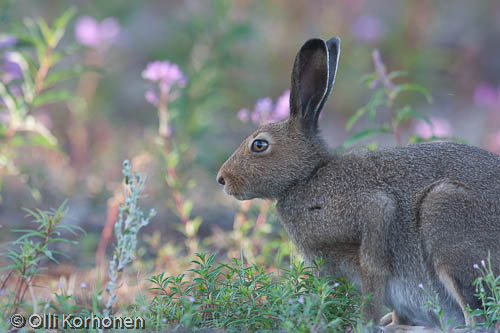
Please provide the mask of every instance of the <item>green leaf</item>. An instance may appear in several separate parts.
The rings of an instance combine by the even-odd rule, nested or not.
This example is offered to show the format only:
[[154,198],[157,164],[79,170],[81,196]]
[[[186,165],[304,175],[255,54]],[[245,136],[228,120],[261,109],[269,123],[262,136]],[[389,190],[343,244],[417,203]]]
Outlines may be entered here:
[[390,130],[386,127],[379,127],[381,128],[371,129],[371,128],[360,131],[353,135],[347,139],[346,139],[342,145],[343,148],[351,146],[357,142],[377,134],[382,133],[386,133]]
[[183,212],[184,216],[185,216],[189,217],[192,209],[193,207],[193,202],[190,200],[186,200],[183,206]]
[[401,124],[405,122],[412,117],[423,120],[432,127],[432,123],[430,119],[427,116],[416,111],[409,105],[405,105],[404,107],[397,110],[396,111],[396,116],[395,120],[397,124]]
[[23,21],[24,25],[28,32],[28,39],[35,47],[39,63],[41,62],[44,55],[47,49],[47,46],[42,35],[41,36],[40,31],[37,26],[37,25],[33,19],[29,18],[25,18]]
[[44,252],[45,255],[51,260],[57,263],[59,263],[53,256],[51,251],[47,249]]
[[0,97],[4,103],[11,112],[13,112],[17,109],[17,105],[15,96],[10,91],[9,87],[0,81]]
[[[7,126],[6,126],[2,124],[0,124],[0,138],[6,136],[7,134],[8,129]],[[0,187],[1,189],[1,185]]]
[[62,81],[73,77],[78,76],[86,72],[97,72],[101,73],[103,71],[98,68],[86,67],[82,66],[78,66],[70,70],[64,71],[53,72],[48,74],[45,81],[46,86],[51,86],[57,83]]
[[362,116],[368,111],[367,107],[362,107],[358,109],[348,120],[345,127],[346,131],[350,131],[354,125],[358,120],[361,116]]
[[408,75],[408,72],[406,71],[394,71],[388,74],[388,79],[391,80],[392,80],[399,77],[406,76]]
[[20,135],[15,135],[10,139],[9,144],[14,147],[18,147],[24,145],[25,141],[25,139]]
[[72,19],[76,12],[75,8],[70,8],[70,9],[64,12],[55,22],[53,27],[54,29],[52,38],[51,43],[50,45],[54,47],[57,46],[64,35],[68,22]]
[[57,149],[58,147],[57,143],[50,139],[45,136],[38,134],[34,134],[29,136],[28,142],[30,145],[37,146],[50,149]]
[[406,91],[413,91],[421,93],[426,99],[428,103],[432,103],[433,99],[431,94],[430,93],[425,87],[421,86],[422,85],[407,83],[409,84],[405,84],[397,85],[395,89],[389,94],[389,98],[392,100],[396,99],[399,94]]
[[44,105],[48,103],[53,103],[62,101],[67,100],[70,98],[71,94],[66,90],[51,90],[35,97],[33,100],[32,105],[34,107],[38,107]]
[[73,17],[76,13],[76,9],[72,6],[56,19],[53,25],[54,30],[63,29],[65,29],[68,23]]
[[47,45],[51,45],[51,42],[53,34],[52,31],[45,21],[41,18],[39,18],[36,22],[44,39],[44,40]]
[[377,78],[377,74],[375,73],[372,73],[362,76],[361,80],[368,86],[366,87],[370,87],[370,86]]

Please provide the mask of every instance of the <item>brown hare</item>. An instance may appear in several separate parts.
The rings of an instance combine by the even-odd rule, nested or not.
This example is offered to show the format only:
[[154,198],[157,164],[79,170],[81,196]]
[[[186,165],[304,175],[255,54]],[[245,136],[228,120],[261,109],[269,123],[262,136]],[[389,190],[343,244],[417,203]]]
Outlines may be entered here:
[[373,296],[363,309],[363,321],[379,323],[386,307],[392,309],[392,324],[439,325],[438,318],[423,305],[428,298],[419,285],[438,298],[445,320],[456,318],[455,324],[471,324],[472,318],[465,310],[468,303],[473,308],[480,306],[472,284],[478,273],[473,266],[490,255],[495,274],[500,274],[500,156],[472,146],[446,142],[419,144],[373,151],[355,150],[343,154],[330,152],[318,132],[318,117],[332,89],[336,74],[340,50],[340,39],[335,37],[328,40],[310,39],[301,48],[296,57],[291,78],[290,115],[287,120],[262,126],[249,136],[223,165],[216,178],[227,193],[240,200],[259,198],[277,200],[277,209],[281,223],[309,264],[316,257],[325,258],[323,273],[330,275],[344,275],[359,286],[362,292]]

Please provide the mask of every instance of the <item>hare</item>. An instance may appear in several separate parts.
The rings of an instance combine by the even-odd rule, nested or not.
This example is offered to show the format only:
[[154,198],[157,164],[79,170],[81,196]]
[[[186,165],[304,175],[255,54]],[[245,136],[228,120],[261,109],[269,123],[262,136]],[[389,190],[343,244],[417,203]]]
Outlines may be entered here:
[[[455,324],[471,324],[473,318],[466,310],[467,304],[473,309],[480,306],[472,283],[479,273],[473,266],[490,255],[495,274],[500,274],[500,156],[472,146],[447,142],[425,143],[372,151],[359,149],[344,153],[330,152],[318,132],[318,117],[332,90],[336,74],[340,50],[340,38],[334,37],[327,41],[311,38],[301,48],[296,57],[291,78],[290,115],[287,120],[262,126],[249,136],[222,166],[216,179],[228,194],[240,200],[259,198],[277,200],[277,211],[281,223],[309,265],[316,256],[324,259],[322,274],[345,276],[359,286],[362,292],[373,296],[362,308],[364,322],[379,323],[387,307],[392,309],[392,324],[411,325],[439,325],[438,318],[424,305],[428,297],[422,288],[438,298],[445,320],[455,317]],[[386,325],[391,316],[385,315],[383,321]]]

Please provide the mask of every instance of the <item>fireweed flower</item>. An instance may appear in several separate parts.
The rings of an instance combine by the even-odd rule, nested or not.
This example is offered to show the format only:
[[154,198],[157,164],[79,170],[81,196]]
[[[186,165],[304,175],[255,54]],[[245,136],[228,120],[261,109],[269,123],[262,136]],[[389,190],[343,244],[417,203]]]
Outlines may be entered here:
[[0,48],[4,48],[12,46],[16,44],[17,43],[17,39],[15,36],[11,35],[4,34],[0,34]]
[[4,75],[3,79],[5,82],[9,82],[13,80],[20,79],[22,78],[22,70],[18,63],[14,61],[13,60],[11,54],[13,53],[9,52],[5,52],[3,56],[0,73],[1,71]]
[[250,120],[257,125],[264,125],[271,122],[275,122],[280,121],[286,119],[289,115],[290,111],[289,100],[291,91],[287,90],[279,97],[275,105],[273,105],[272,98],[268,97],[258,99],[251,113],[248,109],[241,109],[238,113],[238,119],[243,122]]
[[[175,100],[179,95],[171,90],[174,86],[185,87],[187,83],[187,79],[179,67],[179,66],[168,61],[155,61],[149,63],[142,73],[143,78],[158,84],[161,96],[166,96],[168,102]],[[146,91],[145,97],[148,102],[158,107],[159,99],[153,90]]]
[[446,119],[442,118],[435,117],[431,117],[430,120],[432,125],[428,124],[425,120],[420,120],[416,123],[415,130],[416,134],[421,137],[425,139],[431,138],[432,136],[441,137],[447,137],[451,135],[451,125]]
[[244,108],[239,111],[237,115],[239,120],[242,122],[247,122],[249,118],[249,115],[250,113],[248,109]]
[[475,90],[473,99],[475,104],[479,106],[489,106],[500,105],[500,87],[497,89],[491,85],[486,83],[482,83],[477,86]]
[[105,19],[100,22],[89,16],[83,16],[78,19],[75,25],[75,37],[78,42],[79,43],[85,46],[93,48],[103,48],[116,40],[120,32],[121,28],[117,20],[111,17]]

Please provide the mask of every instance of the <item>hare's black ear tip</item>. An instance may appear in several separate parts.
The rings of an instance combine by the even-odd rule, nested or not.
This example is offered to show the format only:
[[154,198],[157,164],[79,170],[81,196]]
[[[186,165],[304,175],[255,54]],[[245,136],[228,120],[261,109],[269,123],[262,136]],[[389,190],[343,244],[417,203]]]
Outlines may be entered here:
[[336,45],[339,49],[341,42],[341,41],[340,37],[333,37],[331,38],[327,41],[328,46],[329,45]]
[[325,46],[325,42],[323,39],[317,38],[312,38],[310,39],[309,39],[303,44],[301,49],[308,49],[320,47],[324,47]]

